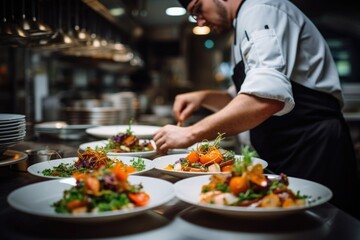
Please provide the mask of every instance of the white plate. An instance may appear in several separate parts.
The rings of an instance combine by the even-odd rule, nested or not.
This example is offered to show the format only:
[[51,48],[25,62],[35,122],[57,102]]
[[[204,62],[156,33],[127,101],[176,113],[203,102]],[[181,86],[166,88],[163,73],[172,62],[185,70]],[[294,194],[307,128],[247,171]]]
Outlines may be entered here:
[[[91,128],[86,129],[86,133],[99,138],[103,138],[107,139],[111,137],[120,133],[126,133],[126,131],[129,127],[129,125],[112,125],[108,126],[102,126]],[[161,127],[157,126],[137,125],[131,125],[131,130],[135,136],[139,138],[146,139],[152,138],[154,134]]]
[[[154,141],[152,140],[151,139],[151,143],[154,149],[155,150],[150,151],[140,152],[123,152],[119,153],[115,152],[108,152],[107,155],[110,156],[136,156],[147,157],[154,156],[156,153],[156,146]],[[82,150],[85,151],[88,147],[92,149],[96,149],[96,147],[104,147],[108,144],[108,140],[102,140],[100,141],[95,141],[82,144],[78,147]],[[145,139],[140,139],[140,144],[146,141]]]
[[1,135],[0,140],[5,139],[12,139],[25,136],[26,135],[26,131],[24,130],[22,131],[18,131],[14,132],[6,133],[1,132]]
[[1,113],[0,116],[0,121],[1,123],[6,122],[14,122],[19,121],[25,119],[25,115],[15,114],[5,114]]
[[[58,166],[62,163],[66,163],[64,164],[70,163],[70,164],[75,162],[78,158],[76,157],[69,157],[71,158],[66,158],[47,161],[42,162],[38,163],[32,165],[27,168],[27,171],[33,175],[45,178],[51,178],[55,179],[62,178],[64,177],[50,176],[46,176],[42,174],[42,171],[46,169],[51,169],[54,167]],[[141,174],[150,170],[154,168],[154,164],[151,160],[143,158],[142,159],[144,160],[145,168],[144,170],[132,173],[133,174]],[[132,165],[131,164],[130,160],[133,159],[137,160],[137,157],[123,156],[109,156],[109,158],[121,160],[124,163],[128,165]]]
[[59,220],[76,222],[83,221],[100,221],[126,218],[146,211],[157,207],[171,200],[174,196],[174,191],[173,184],[167,181],[155,178],[130,175],[128,181],[132,184],[137,184],[141,183],[145,192],[149,194],[151,199],[147,206],[124,210],[111,211],[98,213],[89,213],[74,215],[56,213],[54,209],[50,206],[63,197],[63,192],[75,184],[75,178],[68,178],[45,181],[38,183],[28,185],[15,190],[8,195],[7,200],[12,207],[20,211],[30,214]]
[[26,132],[26,130],[25,126],[23,127],[18,127],[11,129],[13,128],[9,128],[1,129],[0,127],[0,135],[3,136],[9,134],[20,134]]
[[[271,217],[285,215],[303,211],[322,204],[330,200],[332,196],[331,190],[320,184],[307,180],[297,178],[289,177],[289,188],[294,192],[300,191],[300,194],[309,196],[316,201],[309,205],[291,208],[264,208],[229,206],[224,206],[202,203],[199,202],[200,195],[202,186],[209,183],[210,179],[209,175],[205,176],[199,176],[181,180],[175,183],[175,195],[181,200],[201,208],[205,210],[222,214],[229,215],[251,217]],[[270,177],[279,177],[276,175],[267,175]]]
[[22,128],[26,127],[26,124],[24,120],[23,122],[19,123],[13,123],[15,122],[7,123],[0,123],[0,129],[5,129],[14,128],[19,127],[17,128]]
[[[162,156],[154,159],[153,161],[155,165],[155,169],[167,174],[182,178],[191,177],[202,175],[207,175],[215,173],[213,172],[191,172],[181,171],[167,170],[163,168],[167,167],[169,164],[173,164],[181,158],[185,158],[188,154],[189,153],[184,153],[182,154],[175,154]],[[253,163],[255,164],[259,163],[263,166],[264,170],[268,165],[267,162],[261,159],[257,158],[253,158]],[[241,155],[234,155],[237,157],[241,157]]]
[[16,136],[1,138],[0,139],[0,144],[5,143],[5,144],[9,141],[16,141],[23,140],[26,135],[26,132],[25,132],[21,134],[17,136]]
[[51,131],[70,130],[86,130],[86,129],[91,127],[95,127],[95,125],[87,124],[76,124],[70,125],[65,122],[61,121],[56,121],[52,122],[46,122],[40,123],[35,125],[35,130],[40,131]]

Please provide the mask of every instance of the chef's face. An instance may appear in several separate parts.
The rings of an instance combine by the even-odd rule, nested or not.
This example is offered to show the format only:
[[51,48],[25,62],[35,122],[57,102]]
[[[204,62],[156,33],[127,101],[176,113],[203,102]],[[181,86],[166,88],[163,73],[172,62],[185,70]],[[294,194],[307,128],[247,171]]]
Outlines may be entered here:
[[225,3],[223,0],[192,0],[188,6],[187,9],[190,14],[197,22],[198,26],[208,26],[213,32],[220,33],[225,31],[231,29],[232,25],[231,26],[232,21],[229,17]]

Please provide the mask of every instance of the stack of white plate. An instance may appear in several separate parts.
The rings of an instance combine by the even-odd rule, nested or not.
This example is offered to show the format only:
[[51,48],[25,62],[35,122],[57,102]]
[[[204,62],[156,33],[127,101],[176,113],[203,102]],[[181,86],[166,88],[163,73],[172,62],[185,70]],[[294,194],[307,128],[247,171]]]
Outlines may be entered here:
[[136,112],[138,107],[137,104],[137,98],[135,93],[133,92],[117,92],[119,93],[103,94],[102,97],[104,100],[112,102],[112,105],[117,108],[121,109],[121,113],[119,121],[115,124],[128,124],[130,120],[135,118]]
[[122,110],[118,108],[112,107],[104,107],[82,108],[72,107],[68,107],[64,109],[65,119],[69,124],[78,125],[88,124],[93,125],[109,125],[116,124],[121,122],[121,114]]
[[113,106],[111,102],[102,100],[94,99],[85,99],[81,100],[73,101],[72,106],[66,107],[62,110],[67,123],[74,125],[82,125],[86,124],[95,125],[107,125],[116,124],[120,122],[122,109]]
[[0,112],[0,155],[4,153],[8,148],[24,140],[24,138],[26,135],[26,128],[25,117],[24,115],[14,114],[1,114]]

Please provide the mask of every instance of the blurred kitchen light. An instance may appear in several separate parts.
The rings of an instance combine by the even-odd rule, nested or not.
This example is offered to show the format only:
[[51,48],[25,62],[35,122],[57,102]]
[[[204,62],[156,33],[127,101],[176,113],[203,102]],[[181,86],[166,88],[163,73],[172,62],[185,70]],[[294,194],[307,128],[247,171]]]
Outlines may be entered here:
[[130,65],[133,66],[142,66],[144,65],[142,59],[137,56],[134,57],[134,58],[130,60]]
[[114,9],[110,9],[110,14],[114,16],[120,16],[124,14],[125,12],[126,11],[122,8],[112,8]]
[[79,32],[78,37],[79,39],[84,40],[86,39],[86,33],[84,32]]
[[92,47],[96,47],[96,48],[101,46],[101,42],[100,41],[97,37],[95,33],[92,33],[91,36],[91,45]]
[[186,9],[181,7],[171,7],[167,9],[166,10],[166,14],[169,16],[181,16],[186,14]]
[[206,26],[200,27],[201,26],[198,26],[194,27],[192,32],[196,35],[206,35],[210,33],[210,28]]
[[131,52],[127,52],[129,53],[115,53],[112,58],[113,58],[114,61],[119,62],[129,62],[132,58],[133,60],[134,54]]
[[212,49],[214,46],[215,45],[213,40],[209,39],[204,42],[204,46],[208,49]]
[[118,42],[114,44],[115,51],[116,50],[124,50],[125,48],[125,46],[121,43]]

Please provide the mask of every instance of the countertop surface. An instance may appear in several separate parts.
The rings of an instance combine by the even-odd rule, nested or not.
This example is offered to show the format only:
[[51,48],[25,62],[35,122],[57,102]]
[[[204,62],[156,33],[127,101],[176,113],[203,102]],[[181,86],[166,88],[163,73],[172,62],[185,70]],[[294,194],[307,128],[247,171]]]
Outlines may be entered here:
[[[342,239],[347,240],[360,239],[360,221],[332,205],[327,203],[303,212],[285,216],[264,219],[227,216],[216,213],[208,212],[190,205],[175,198],[169,202],[159,207],[141,214],[124,219],[99,222],[76,223],[44,218],[20,212],[8,205],[7,198],[9,193],[20,187],[45,180],[11,166],[0,166],[0,239],[7,239],[139,239],[143,240],[150,239],[154,240],[169,239],[179,240],[204,239],[210,240],[229,239],[305,239],[309,240],[314,239]],[[24,151],[30,149],[42,149],[47,148],[61,150],[65,157],[76,157],[78,145],[82,142],[91,141],[91,139],[78,141],[44,140],[25,141],[11,148],[17,151]],[[175,183],[179,178],[164,174],[154,169],[142,175],[163,179]]]

